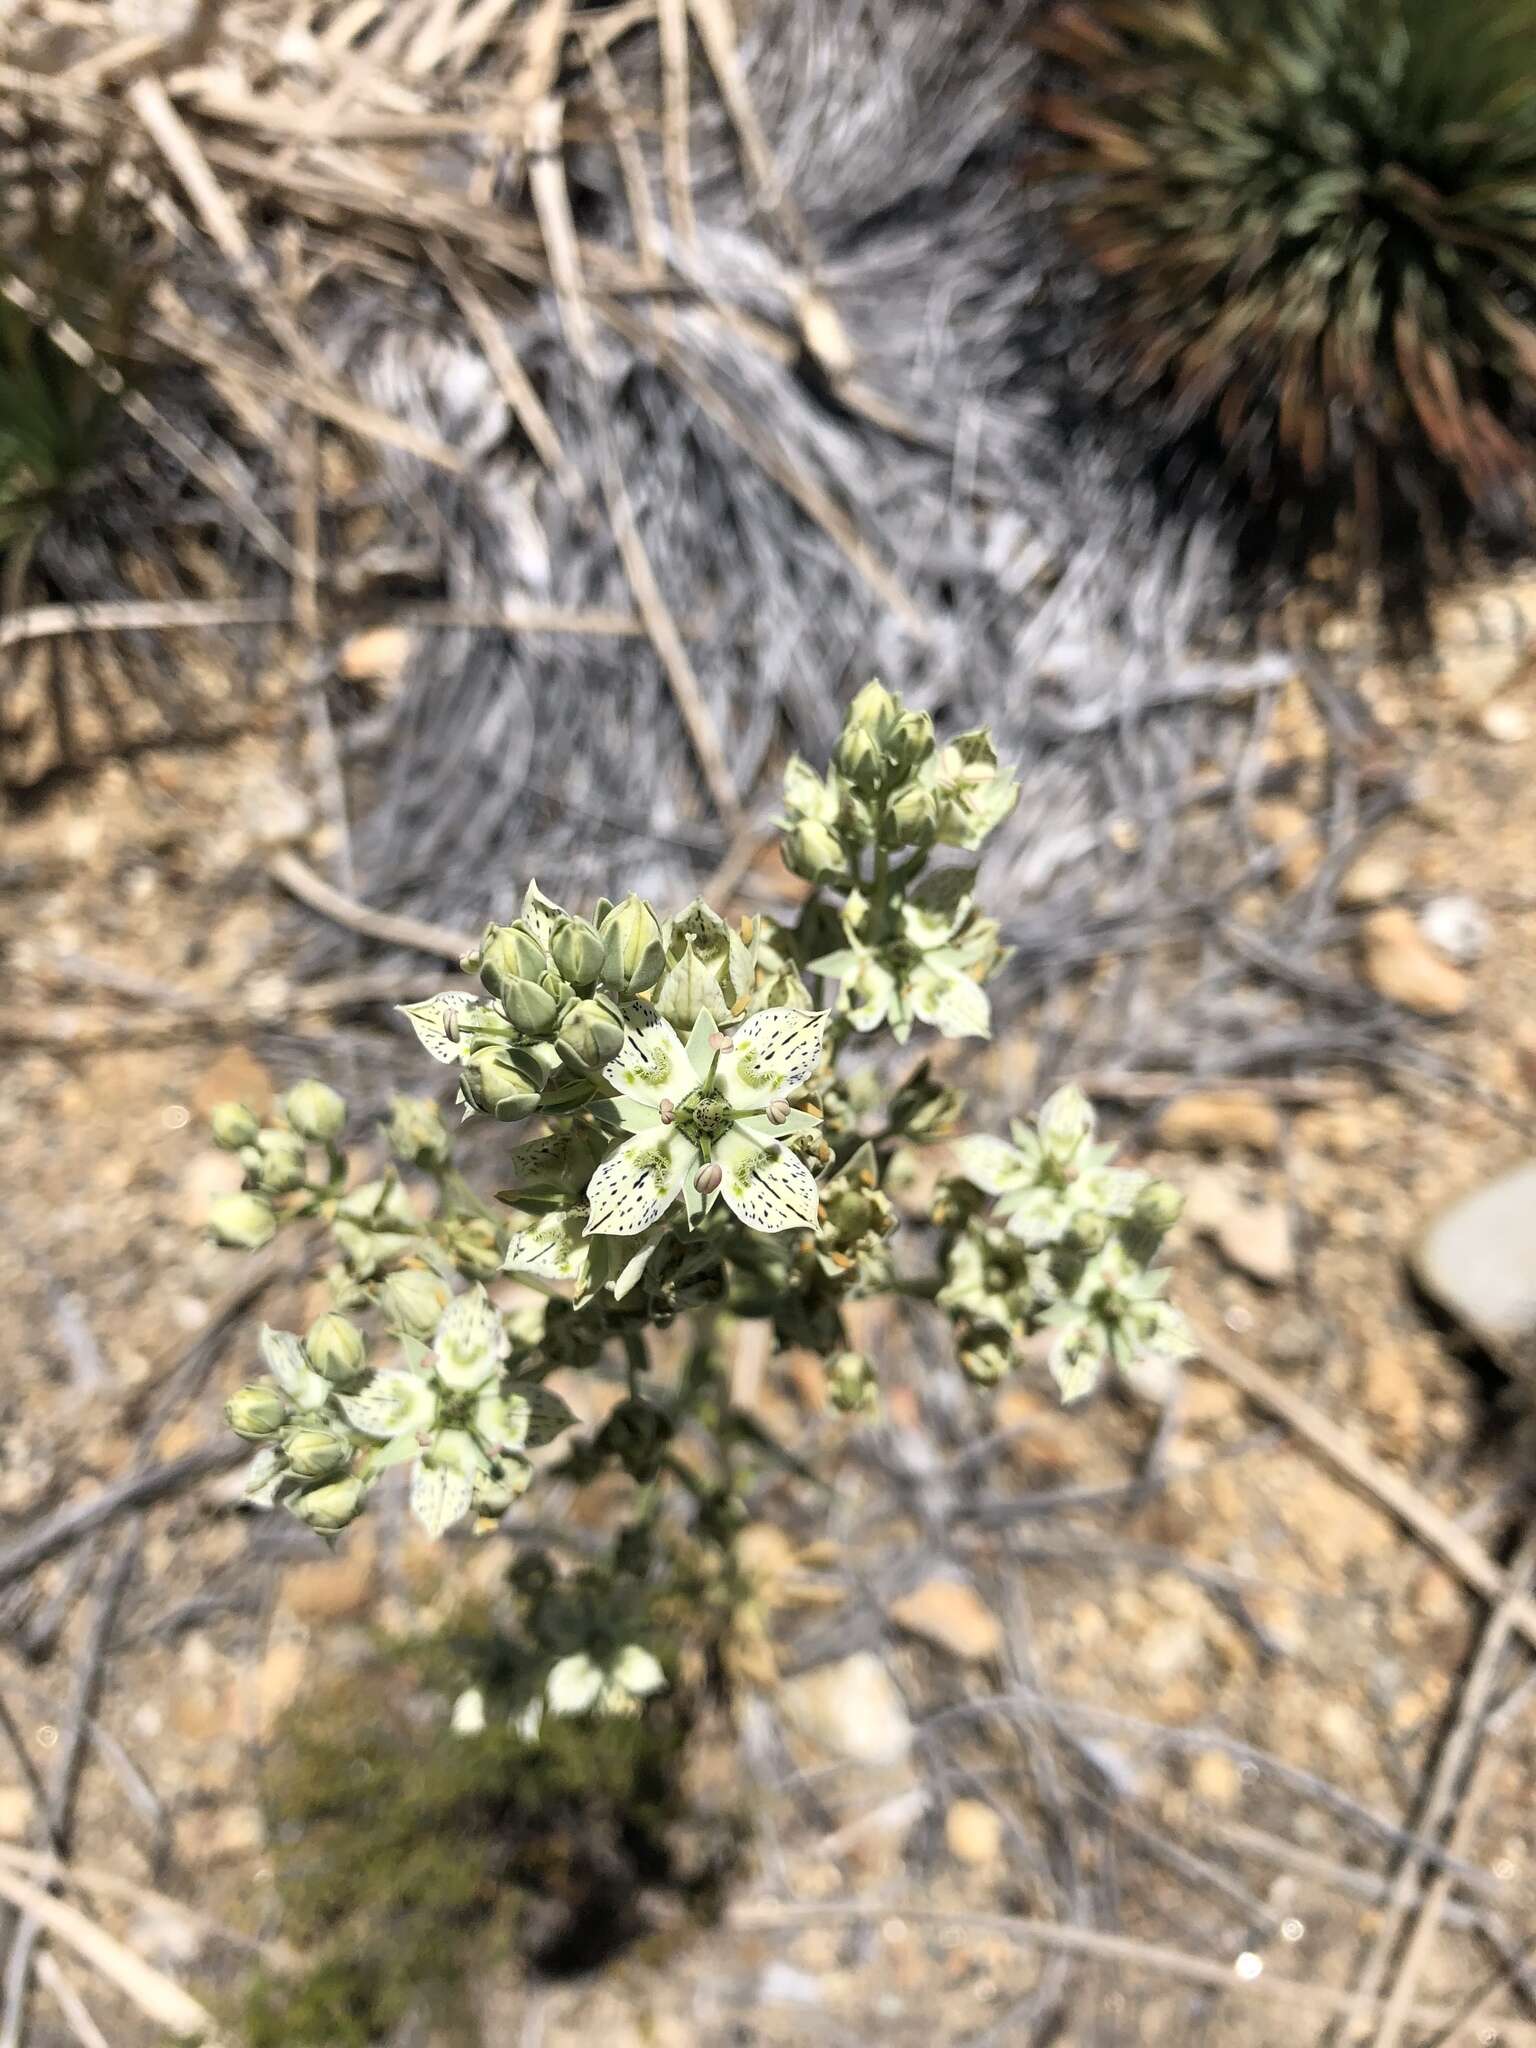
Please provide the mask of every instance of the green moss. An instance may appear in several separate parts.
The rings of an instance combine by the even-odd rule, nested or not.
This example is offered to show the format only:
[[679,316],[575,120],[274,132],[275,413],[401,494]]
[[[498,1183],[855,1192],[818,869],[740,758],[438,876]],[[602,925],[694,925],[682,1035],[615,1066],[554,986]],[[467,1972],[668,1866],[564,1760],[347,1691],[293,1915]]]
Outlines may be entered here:
[[[327,1685],[287,1717],[262,1787],[288,1940],[310,1960],[296,1978],[263,1977],[249,1989],[243,2018],[250,2048],[368,2048],[414,2011],[429,2014],[448,2040],[474,2041],[465,1978],[509,1946],[547,1971],[592,1967],[644,1925],[636,1900],[645,1888],[666,1888],[703,1916],[715,1905],[743,1837],[738,1816],[690,1814],[681,1782],[697,1705],[673,1691],[631,1719],[562,1721],[547,1716],[537,1743],[519,1737],[498,1704],[520,1663],[516,1647],[473,1616],[430,1642],[382,1652],[370,1666]],[[448,1702],[468,1672],[487,1689],[488,1725],[479,1736],[457,1737],[447,1727]]]

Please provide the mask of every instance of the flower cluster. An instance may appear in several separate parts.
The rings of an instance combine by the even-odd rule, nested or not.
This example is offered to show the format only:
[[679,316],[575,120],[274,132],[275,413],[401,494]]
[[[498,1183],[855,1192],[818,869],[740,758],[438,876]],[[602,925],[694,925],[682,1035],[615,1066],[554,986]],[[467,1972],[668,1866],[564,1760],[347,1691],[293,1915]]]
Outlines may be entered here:
[[975,907],[975,867],[928,869],[929,855],[938,846],[975,851],[1012,810],[1019,794],[1015,778],[1000,769],[989,735],[977,730],[940,746],[928,714],[908,710],[876,681],[858,693],[825,777],[796,757],[786,770],[784,860],[796,874],[842,896],[840,943],[811,961],[811,971],[838,979],[837,1013],[857,1032],[872,1032],[886,1025],[903,1044],[918,1021],[950,1037],[990,1035],[990,1005],[982,985],[1006,959],[997,924]]
[[1166,1399],[1174,1367],[1194,1349],[1184,1320],[1163,1297],[1168,1274],[1152,1264],[1182,1204],[1171,1184],[1113,1164],[1114,1147],[1095,1143],[1095,1114],[1080,1090],[1068,1085],[1047,1099],[1033,1127],[1016,1122],[1011,1144],[990,1136],[969,1136],[957,1146],[962,1176],[941,1190],[935,1219],[948,1226],[944,1284],[937,1298],[955,1323],[960,1362],[975,1379],[990,1384],[1011,1368],[1026,1337],[1044,1329],[1053,1333],[1049,1365],[1066,1401],[1085,1396],[1110,1364],[1135,1388],[1156,1400]]
[[[1178,1204],[1171,1188],[1115,1166],[1076,1090],[1061,1091],[1012,1140],[965,1137],[918,1245],[938,1243],[940,1271],[912,1271],[893,1201],[916,1147],[950,1138],[964,1100],[924,1059],[895,1087],[874,1062],[844,1063],[854,1033],[928,1023],[950,1037],[990,1030],[985,981],[1004,957],[997,925],[975,905],[973,866],[928,866],[936,848],[974,852],[1018,794],[983,733],[940,744],[930,722],[873,683],[858,695],[826,778],[795,761],[787,773],[788,859],[817,884],[792,930],[762,918],[731,924],[698,901],[670,919],[633,894],[580,916],[530,886],[513,921],[489,926],[463,966],[474,982],[401,1007],[427,1052],[451,1070],[463,1118],[524,1127],[500,1143],[494,1203],[477,1194],[456,1165],[457,1134],[428,1097],[395,1097],[380,1131],[389,1156],[347,1132],[347,1104],[322,1082],[300,1082],[266,1124],[238,1103],[214,1112],[214,1137],[241,1159],[245,1188],[215,1204],[210,1225],[221,1243],[253,1249],[302,1218],[329,1230],[331,1309],[299,1334],[264,1331],[261,1374],[229,1401],[230,1425],[256,1447],[247,1495],[333,1537],[359,1514],[389,1471],[407,1469],[412,1510],[434,1535],[467,1521],[490,1528],[543,1472],[574,1485],[623,1474],[635,1501],[614,1553],[655,1559],[664,1502],[693,1545],[729,1552],[763,1461],[787,1456],[731,1398],[723,1335],[735,1320],[762,1318],[780,1345],[808,1347],[825,1360],[830,1403],[851,1417],[877,1409],[878,1363],[851,1345],[844,1311],[858,1299],[890,1293],[940,1303],[955,1325],[961,1361],[976,1381],[997,1379],[1033,1332],[1054,1330],[1053,1367],[1069,1399],[1093,1385],[1107,1361],[1147,1388],[1189,1347],[1152,1262]],[[532,1603],[541,1655],[515,1710],[533,1716],[631,1712],[662,1682],[637,1609],[610,1614],[557,1576]],[[598,1424],[581,1431],[553,1376],[615,1368],[625,1381]],[[664,1379],[652,1370],[651,1334],[692,1316],[687,1364]],[[652,1569],[624,1566],[610,1575],[625,1587]],[[822,977],[837,977],[830,1009],[820,1008]]]

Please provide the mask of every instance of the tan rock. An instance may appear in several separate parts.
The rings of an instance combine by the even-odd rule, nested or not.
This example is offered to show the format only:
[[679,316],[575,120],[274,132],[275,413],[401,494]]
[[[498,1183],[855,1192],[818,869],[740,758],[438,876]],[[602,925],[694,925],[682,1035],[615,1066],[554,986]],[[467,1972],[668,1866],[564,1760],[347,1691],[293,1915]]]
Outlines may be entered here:
[[888,1612],[896,1626],[918,1636],[962,1661],[981,1662],[997,1657],[1003,1646],[1003,1633],[1000,1624],[969,1582],[934,1576],[891,1603]]
[[1315,876],[1322,859],[1322,849],[1313,818],[1299,805],[1284,801],[1271,801],[1255,805],[1252,816],[1254,830],[1259,838],[1282,852],[1281,874],[1288,886],[1296,890],[1303,887]]
[[337,665],[338,674],[346,680],[392,683],[400,678],[409,655],[411,636],[406,627],[386,625],[366,630],[351,637],[340,650]]
[[1282,1133],[1281,1119],[1274,1105],[1256,1092],[1245,1090],[1221,1090],[1184,1095],[1169,1104],[1160,1117],[1157,1134],[1162,1143],[1174,1148],[1203,1149],[1242,1147],[1268,1154],[1279,1149]]
[[1001,1818],[991,1806],[977,1799],[963,1798],[950,1805],[945,1816],[945,1839],[951,1855],[959,1862],[978,1867],[996,1863],[1000,1855],[1003,1829]]
[[1221,1252],[1235,1268],[1266,1285],[1279,1286],[1292,1279],[1296,1267],[1290,1213],[1284,1205],[1274,1201],[1236,1205],[1217,1225],[1214,1235]]
[[1425,1401],[1422,1387],[1404,1347],[1389,1343],[1376,1345],[1367,1353],[1362,1380],[1362,1402],[1368,1413],[1384,1425],[1389,1433],[1402,1447],[1411,1447],[1421,1439],[1425,1422]]
[[25,1838],[31,1828],[33,1817],[33,1801],[31,1793],[22,1785],[0,1785],[0,1840],[16,1841]]
[[191,1092],[191,1107],[199,1118],[205,1119],[219,1103],[229,1100],[244,1103],[257,1117],[264,1117],[272,1106],[274,1091],[271,1075],[261,1061],[245,1046],[228,1047],[203,1070]]
[[1398,907],[1379,910],[1366,920],[1363,933],[1365,975],[1377,992],[1422,1016],[1451,1017],[1461,1014],[1471,999],[1472,985],[1466,974],[1446,961],[1426,940],[1408,910]]
[[1238,1804],[1242,1793],[1242,1777],[1238,1766],[1226,1752],[1217,1750],[1200,1752],[1193,1760],[1190,1770],[1190,1785],[1196,1796],[1207,1805],[1229,1810]]
[[779,1691],[779,1703],[787,1720],[800,1733],[828,1753],[873,1767],[890,1767],[905,1761],[912,1742],[912,1724],[904,1701],[881,1660],[867,1650],[787,1678]]
[[235,1703],[239,1719],[249,1737],[262,1742],[270,1741],[284,1712],[294,1703],[302,1687],[307,1660],[306,1645],[295,1637],[273,1641],[260,1665],[244,1675],[235,1688]]
[[1401,894],[1407,885],[1408,875],[1404,863],[1389,853],[1373,850],[1361,855],[1346,872],[1339,885],[1338,900],[1347,907],[1366,908],[1382,904]]
[[367,1608],[373,1589],[375,1560],[373,1544],[366,1534],[354,1531],[331,1557],[298,1563],[284,1574],[280,1595],[281,1605],[298,1621],[311,1622],[341,1619],[358,1614]]
[[253,1805],[233,1805],[215,1811],[197,1810],[178,1816],[174,1831],[176,1853],[183,1862],[195,1868],[251,1856],[259,1852],[265,1844],[265,1829],[260,1809]]

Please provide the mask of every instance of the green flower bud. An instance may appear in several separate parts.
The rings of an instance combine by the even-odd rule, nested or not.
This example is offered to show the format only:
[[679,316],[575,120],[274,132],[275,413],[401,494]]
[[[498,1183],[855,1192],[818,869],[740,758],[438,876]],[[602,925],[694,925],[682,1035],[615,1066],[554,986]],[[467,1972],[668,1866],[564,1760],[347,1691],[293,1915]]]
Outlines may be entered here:
[[878,1384],[873,1365],[866,1355],[855,1351],[841,1351],[830,1360],[827,1367],[827,1389],[831,1404],[838,1412],[846,1414],[873,1413],[878,1409]]
[[325,1275],[326,1291],[335,1308],[343,1312],[359,1312],[372,1306],[371,1291],[351,1273],[345,1264],[337,1263],[328,1268]]
[[306,1185],[308,1164],[304,1140],[291,1130],[270,1129],[259,1131],[255,1145],[241,1156],[263,1193],[277,1195],[296,1191]]
[[322,1314],[311,1323],[305,1338],[305,1349],[311,1366],[332,1384],[348,1387],[359,1377],[364,1367],[366,1347],[363,1335],[346,1317],[333,1311]]
[[532,1114],[539,1106],[539,1092],[520,1071],[503,1048],[487,1047],[471,1055],[461,1068],[461,1090],[466,1101],[474,1108],[503,1122],[518,1121]]
[[604,945],[602,980],[608,988],[619,994],[636,994],[654,986],[666,964],[661,927],[649,905],[633,893],[613,908],[598,929]]
[[623,1043],[623,1026],[610,1007],[599,999],[589,998],[577,1004],[563,1019],[555,1048],[563,1065],[575,1074],[594,1075],[619,1053]]
[[345,1125],[347,1113],[345,1101],[338,1092],[316,1079],[311,1078],[302,1081],[289,1091],[282,1104],[283,1113],[291,1129],[307,1142],[331,1143],[340,1135]]
[[855,695],[847,715],[847,726],[867,731],[883,748],[902,713],[900,702],[877,680],[872,680]]
[[908,786],[896,796],[885,814],[885,831],[889,842],[896,847],[927,847],[932,845],[937,835],[937,808],[931,794],[915,786]]
[[230,1428],[239,1436],[249,1441],[263,1441],[276,1436],[287,1419],[287,1406],[280,1393],[274,1389],[260,1384],[249,1384],[239,1389],[226,1404],[224,1414]]
[[1004,1377],[1010,1369],[1011,1359],[1009,1348],[1005,1342],[991,1337],[962,1343],[958,1355],[962,1368],[972,1380],[981,1385],[994,1385]]
[[215,1106],[209,1119],[214,1143],[224,1150],[237,1151],[256,1142],[260,1127],[258,1117],[241,1103],[227,1100]]
[[1067,1243],[1080,1252],[1091,1255],[1103,1249],[1108,1240],[1109,1232],[1108,1220],[1101,1214],[1090,1210],[1080,1210],[1070,1217],[1066,1227],[1065,1236]]
[[908,772],[928,760],[934,754],[935,744],[933,721],[927,712],[903,712],[896,720],[887,742],[887,751],[896,767],[903,772]]
[[439,1167],[446,1163],[451,1149],[451,1141],[436,1104],[427,1098],[396,1096],[391,1100],[391,1113],[386,1129],[387,1142],[396,1157],[423,1167]]
[[355,1476],[349,1476],[299,1495],[290,1505],[293,1513],[318,1532],[324,1534],[338,1533],[357,1517],[362,1509],[364,1497],[363,1481]]
[[1067,1084],[1053,1092],[1041,1107],[1036,1121],[1040,1142],[1049,1156],[1062,1164],[1070,1162],[1082,1145],[1092,1140],[1096,1122],[1095,1112],[1087,1098],[1075,1084]]
[[604,968],[605,944],[592,926],[583,919],[568,918],[556,927],[550,942],[550,952],[556,968],[566,981],[579,991],[589,990],[595,985]]
[[240,1192],[217,1198],[210,1206],[208,1221],[211,1234],[218,1243],[228,1248],[255,1251],[270,1242],[277,1230],[277,1219],[270,1204],[254,1193]]
[[499,992],[499,998],[510,1022],[518,1029],[530,1035],[545,1035],[554,1024],[561,1008],[558,998],[538,982],[513,977],[505,980]]
[[426,1342],[434,1335],[442,1311],[450,1297],[450,1289],[436,1274],[420,1268],[406,1268],[392,1274],[384,1281],[379,1298],[380,1306],[392,1328]]
[[854,789],[866,797],[879,791],[886,774],[886,764],[877,740],[862,726],[850,724],[845,729],[834,750],[833,761],[838,773]]
[[490,926],[481,944],[476,971],[484,987],[499,1000],[504,1000],[505,987],[513,981],[522,980],[537,983],[550,964],[547,952],[530,934],[516,926]]
[[828,825],[811,819],[801,821],[784,836],[782,844],[783,858],[791,872],[814,884],[826,883],[843,884],[851,878],[847,856],[838,838]]
[[873,811],[868,803],[845,784],[840,784],[841,797],[837,818],[837,830],[843,841],[859,846],[871,845],[876,837],[876,825]]
[[500,1274],[505,1249],[494,1224],[484,1217],[455,1217],[442,1226],[441,1237],[443,1248],[458,1270],[470,1279],[488,1281]]
[[289,1469],[299,1478],[309,1480],[330,1479],[346,1470],[353,1454],[353,1447],[346,1438],[323,1426],[307,1426],[296,1430],[288,1438],[283,1449]]
[[1134,1220],[1139,1224],[1160,1234],[1165,1233],[1178,1219],[1184,1207],[1184,1196],[1174,1185],[1166,1181],[1152,1179],[1136,1194],[1133,1210]]

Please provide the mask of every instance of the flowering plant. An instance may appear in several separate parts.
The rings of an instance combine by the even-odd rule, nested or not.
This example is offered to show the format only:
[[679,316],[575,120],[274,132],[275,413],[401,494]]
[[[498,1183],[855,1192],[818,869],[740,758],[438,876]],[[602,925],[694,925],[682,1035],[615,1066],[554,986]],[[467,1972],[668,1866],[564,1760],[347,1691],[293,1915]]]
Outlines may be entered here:
[[[300,1082],[268,1126],[237,1103],[214,1112],[214,1137],[244,1163],[245,1189],[215,1203],[210,1226],[221,1243],[252,1249],[304,1216],[326,1223],[337,1255],[328,1277],[333,1306],[304,1333],[262,1332],[263,1376],[234,1395],[229,1424],[256,1445],[247,1494],[333,1536],[358,1517],[391,1467],[409,1467],[411,1508],[434,1536],[468,1520],[489,1529],[543,1471],[581,1484],[617,1466],[636,1483],[634,1519],[614,1544],[617,1572],[644,1572],[666,1503],[683,1503],[693,1536],[728,1548],[754,1468],[777,1449],[731,1395],[719,1338],[728,1319],[765,1318],[777,1342],[821,1354],[832,1404],[852,1415],[878,1406],[877,1365],[848,1344],[846,1305],[891,1292],[935,1302],[953,1323],[961,1366],[980,1384],[996,1382],[1043,1330],[1064,1397],[1084,1396],[1110,1366],[1142,1393],[1161,1397],[1189,1341],[1153,1261],[1180,1204],[1172,1187],[1115,1164],[1078,1089],[1061,1088],[1007,1141],[984,1135],[958,1139],[916,1248],[933,1254],[926,1269],[897,1255],[892,1190],[909,1147],[949,1141],[964,1102],[923,1060],[898,1086],[848,1057],[886,1027],[899,1043],[924,1024],[950,1039],[990,1035],[987,982],[1006,957],[997,923],[977,907],[973,864],[935,865],[942,848],[974,853],[1016,803],[1017,787],[981,731],[939,744],[930,721],[872,682],[854,701],[827,775],[793,759],[785,777],[784,859],[812,888],[792,928],[762,917],[732,925],[700,901],[668,920],[635,895],[578,916],[529,886],[516,919],[489,927],[462,965],[475,982],[402,1007],[426,1052],[453,1072],[462,1116],[535,1129],[506,1148],[495,1207],[457,1171],[451,1132],[434,1100],[397,1097],[384,1132],[392,1164],[365,1167],[341,1150],[347,1106],[321,1081]],[[632,1712],[665,1678],[651,1651],[624,1636],[572,1646],[550,1666],[540,1713]],[[623,1357],[625,1390],[598,1427],[583,1433],[554,1382]],[[655,1373],[647,1337],[688,1313],[695,1338],[680,1376]]]

